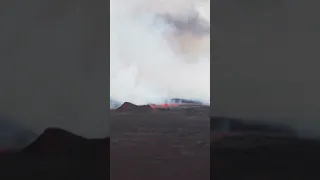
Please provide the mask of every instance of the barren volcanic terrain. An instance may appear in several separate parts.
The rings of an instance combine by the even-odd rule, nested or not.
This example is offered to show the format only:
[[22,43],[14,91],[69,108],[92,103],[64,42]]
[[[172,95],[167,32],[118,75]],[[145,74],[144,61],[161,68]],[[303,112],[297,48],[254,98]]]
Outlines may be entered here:
[[209,107],[190,107],[177,109],[147,110],[143,113],[139,107],[139,111],[132,110],[123,112],[115,111],[111,112],[111,170],[111,179],[120,180],[124,179],[157,180],[174,180],[179,179],[190,180],[199,179],[203,180],[210,179],[210,130]]

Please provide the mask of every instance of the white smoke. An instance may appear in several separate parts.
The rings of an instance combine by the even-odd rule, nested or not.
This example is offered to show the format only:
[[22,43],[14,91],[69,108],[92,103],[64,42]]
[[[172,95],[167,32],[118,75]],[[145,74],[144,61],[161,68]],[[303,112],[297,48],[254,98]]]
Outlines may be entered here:
[[173,0],[169,1],[159,0],[111,0],[110,17],[110,36],[111,40],[110,45],[111,50],[110,63],[110,96],[119,101],[129,101],[137,104],[154,103],[158,103],[170,98],[184,98],[201,100],[205,102],[209,102],[210,96],[210,32],[206,33],[195,35],[190,31],[199,27],[190,27],[181,30],[158,16],[165,15],[173,19],[184,22],[198,14],[199,22],[187,26],[200,26],[202,25],[210,27],[210,15],[209,1],[191,0]]

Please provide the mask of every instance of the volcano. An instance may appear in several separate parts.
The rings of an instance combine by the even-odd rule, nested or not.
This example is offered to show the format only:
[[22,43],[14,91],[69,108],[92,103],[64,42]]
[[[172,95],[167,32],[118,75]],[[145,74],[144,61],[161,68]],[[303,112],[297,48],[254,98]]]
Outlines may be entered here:
[[149,105],[143,105],[139,106],[128,102],[124,102],[126,103],[123,103],[120,107],[115,110],[118,112],[129,112],[127,111],[134,112],[150,112],[154,109]]

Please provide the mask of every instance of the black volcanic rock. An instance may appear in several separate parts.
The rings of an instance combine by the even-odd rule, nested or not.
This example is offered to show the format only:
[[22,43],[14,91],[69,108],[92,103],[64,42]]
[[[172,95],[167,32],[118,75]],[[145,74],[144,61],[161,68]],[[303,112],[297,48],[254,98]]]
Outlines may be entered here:
[[153,108],[149,105],[143,105],[139,106],[128,102],[124,102],[126,103],[123,103],[120,107],[115,110],[118,112],[149,112],[153,110]]

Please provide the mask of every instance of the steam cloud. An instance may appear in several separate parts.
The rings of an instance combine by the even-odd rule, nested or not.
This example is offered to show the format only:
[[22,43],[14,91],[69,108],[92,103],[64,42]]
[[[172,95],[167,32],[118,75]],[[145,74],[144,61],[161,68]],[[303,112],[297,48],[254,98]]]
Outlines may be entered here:
[[210,16],[209,1],[193,0],[175,0],[171,1],[153,0],[111,0],[110,46],[111,50],[110,63],[110,96],[119,101],[129,101],[137,104],[156,103],[160,103],[169,98],[181,98],[196,99],[208,103],[210,98]]

